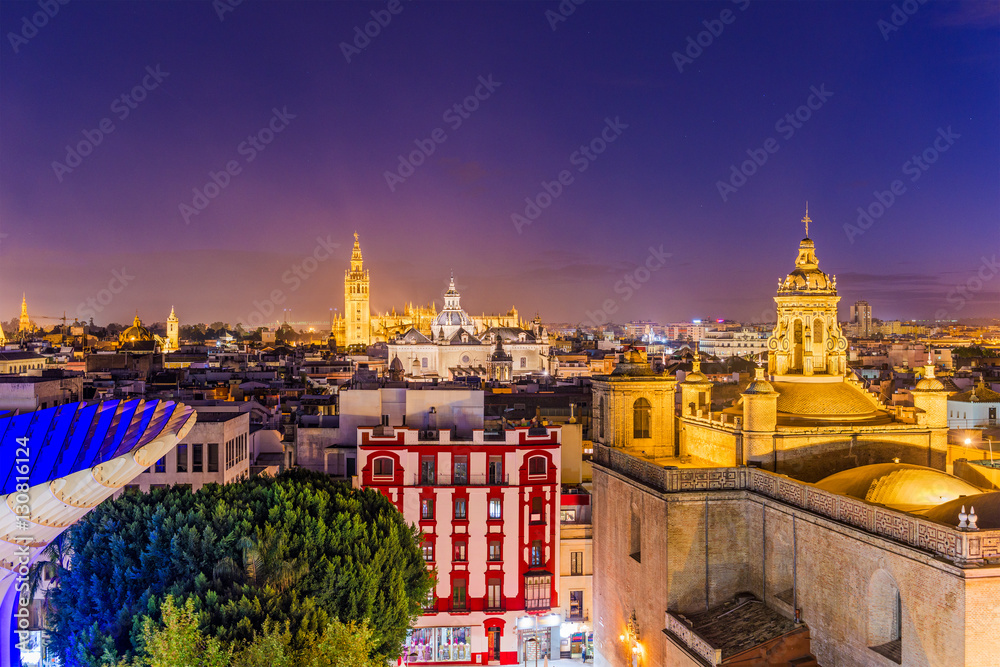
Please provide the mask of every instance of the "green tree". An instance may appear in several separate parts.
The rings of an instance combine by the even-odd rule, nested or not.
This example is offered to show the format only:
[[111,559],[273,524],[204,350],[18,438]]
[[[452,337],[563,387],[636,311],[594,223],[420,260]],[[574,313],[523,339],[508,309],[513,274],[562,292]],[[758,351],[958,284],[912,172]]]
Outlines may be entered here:
[[371,657],[383,660],[398,657],[408,627],[417,616],[432,581],[419,552],[418,533],[388,500],[375,490],[355,490],[320,473],[293,470],[274,478],[257,478],[223,486],[209,484],[194,494],[180,487],[123,495],[94,509],[68,532],[72,552],[69,568],[60,568],[60,584],[53,592],[51,646],[69,666],[97,664],[109,640],[118,656],[131,660],[142,645],[144,615],[159,623],[164,599],[172,595],[179,605],[194,597],[203,632],[226,645],[247,646],[263,627],[286,627],[292,651],[300,651],[334,620],[369,624],[373,645]]

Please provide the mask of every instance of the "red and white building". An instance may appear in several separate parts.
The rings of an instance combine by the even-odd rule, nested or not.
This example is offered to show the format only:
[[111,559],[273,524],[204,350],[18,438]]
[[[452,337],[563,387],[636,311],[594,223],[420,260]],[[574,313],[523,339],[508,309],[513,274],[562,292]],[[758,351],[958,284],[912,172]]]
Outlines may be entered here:
[[515,428],[498,435],[473,428],[471,438],[453,440],[448,430],[371,427],[358,428],[358,456],[361,486],[380,490],[402,511],[406,520],[420,527],[424,537],[422,549],[429,568],[437,568],[437,582],[423,615],[412,628],[404,654],[409,664],[446,663],[469,664],[515,664],[525,656],[558,656],[558,629],[546,626],[558,604],[560,518],[560,431],[559,427]]

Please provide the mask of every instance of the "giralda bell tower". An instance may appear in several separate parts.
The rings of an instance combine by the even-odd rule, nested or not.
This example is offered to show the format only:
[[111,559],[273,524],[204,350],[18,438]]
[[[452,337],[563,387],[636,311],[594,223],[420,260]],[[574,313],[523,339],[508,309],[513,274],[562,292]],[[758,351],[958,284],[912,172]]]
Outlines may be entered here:
[[369,275],[367,270],[363,269],[363,261],[357,232],[354,233],[355,239],[350,262],[350,268],[345,275],[345,342],[346,346],[357,345],[371,345],[371,324],[369,298]]

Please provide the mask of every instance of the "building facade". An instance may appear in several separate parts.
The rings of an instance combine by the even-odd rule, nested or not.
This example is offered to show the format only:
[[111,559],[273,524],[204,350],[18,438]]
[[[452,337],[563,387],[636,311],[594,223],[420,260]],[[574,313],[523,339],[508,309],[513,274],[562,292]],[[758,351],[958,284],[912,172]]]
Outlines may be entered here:
[[404,428],[362,427],[357,430],[360,485],[383,492],[425,536],[421,547],[428,567],[437,570],[437,584],[421,616],[413,627],[404,650],[410,664],[457,662],[467,664],[515,664],[526,658],[558,656],[558,617],[550,613],[560,608],[560,430],[556,428],[518,428],[491,435],[477,428],[468,439],[453,440],[448,430]]
[[248,478],[251,464],[251,453],[249,427],[250,412],[215,412],[199,410],[193,426],[174,448],[167,452],[124,487],[148,492],[152,488],[163,488],[177,484],[189,486],[193,492],[210,483],[224,484]]

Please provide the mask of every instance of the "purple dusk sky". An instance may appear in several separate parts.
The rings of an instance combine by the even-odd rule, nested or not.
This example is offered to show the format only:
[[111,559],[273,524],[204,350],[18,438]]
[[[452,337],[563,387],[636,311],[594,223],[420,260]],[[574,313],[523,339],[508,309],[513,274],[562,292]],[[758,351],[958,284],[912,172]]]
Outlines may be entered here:
[[464,308],[474,314],[518,309],[551,322],[585,322],[610,302],[616,319],[686,320],[700,316],[755,320],[772,308],[777,280],[793,267],[807,199],[821,268],[837,275],[843,307],[865,297],[878,318],[980,317],[1000,314],[1000,15],[997,2],[583,2],[241,2],[34,2],[0,3],[0,320],[17,316],[23,291],[34,316],[93,316],[96,323],[164,320],[173,304],[183,323],[245,320],[276,293],[295,322],[324,322],[343,302],[343,278],[357,230],[371,278],[372,311],[437,301],[454,269]]

